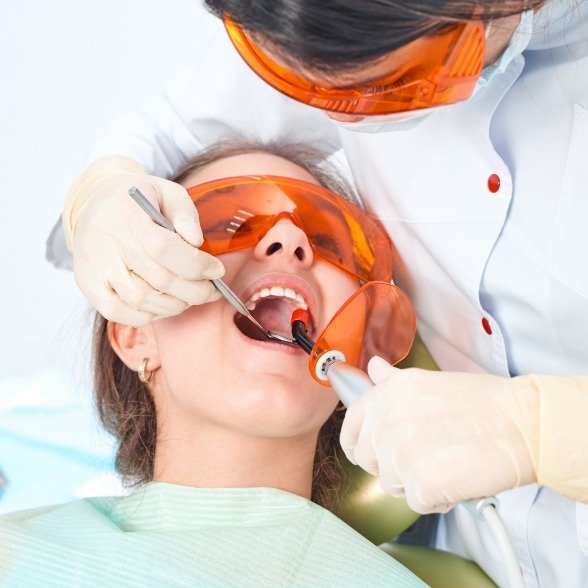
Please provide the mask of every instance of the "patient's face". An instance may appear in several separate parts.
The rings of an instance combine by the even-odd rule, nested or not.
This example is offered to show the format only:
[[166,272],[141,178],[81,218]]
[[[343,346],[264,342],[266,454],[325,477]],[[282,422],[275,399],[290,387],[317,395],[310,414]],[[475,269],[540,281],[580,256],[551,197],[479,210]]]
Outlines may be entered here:
[[[332,389],[319,386],[308,373],[308,355],[298,348],[253,338],[256,329],[247,329],[227,301],[222,300],[189,308],[178,316],[155,321],[152,326],[161,363],[152,385],[159,414],[173,407],[192,421],[217,425],[260,436],[295,436],[319,429],[337,405],[337,399]],[[253,312],[266,328],[290,335],[288,318],[297,306],[307,303],[313,323],[313,334],[320,332],[334,313],[359,286],[356,279],[313,255],[305,234],[288,220],[282,219],[270,229],[256,247],[219,256],[226,268],[225,281],[251,307],[258,306]],[[309,173],[288,161],[270,154],[252,153],[222,159],[196,172],[184,184],[188,186],[235,175],[279,175],[318,183]],[[260,302],[269,292],[273,301]]]

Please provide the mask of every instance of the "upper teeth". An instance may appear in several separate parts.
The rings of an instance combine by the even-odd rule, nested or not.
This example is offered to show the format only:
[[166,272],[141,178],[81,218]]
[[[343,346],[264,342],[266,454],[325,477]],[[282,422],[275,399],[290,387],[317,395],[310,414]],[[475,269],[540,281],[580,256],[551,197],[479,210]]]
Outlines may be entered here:
[[297,302],[298,306],[304,310],[308,309],[307,303],[303,296],[290,288],[285,288],[278,286],[272,286],[271,288],[265,287],[252,294],[246,305],[249,310],[254,310],[258,301],[262,298],[271,297],[283,297],[291,299]]

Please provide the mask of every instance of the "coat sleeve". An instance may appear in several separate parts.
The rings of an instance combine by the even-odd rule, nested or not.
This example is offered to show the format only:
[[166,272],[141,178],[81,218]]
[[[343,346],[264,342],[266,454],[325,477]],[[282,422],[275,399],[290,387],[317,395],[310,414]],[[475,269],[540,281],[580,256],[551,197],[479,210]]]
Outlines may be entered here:
[[582,376],[571,377],[557,376],[535,376],[539,391],[539,450],[537,468],[538,483],[550,487],[562,495],[580,502],[588,503],[588,429],[586,425],[588,417],[588,377]]
[[[324,151],[327,156],[341,154],[336,126],[319,110],[298,103],[279,93],[257,77],[242,60],[233,47],[221,21],[203,9],[194,31],[199,41],[192,66],[168,87],[133,111],[119,118],[98,137],[91,149],[88,164],[102,156],[115,154],[129,157],[138,161],[149,174],[169,178],[185,163],[205,148],[221,140],[244,139],[263,141],[284,140],[290,143],[309,144]],[[57,267],[70,266],[69,255],[63,245],[63,234],[58,222],[49,236],[46,252],[47,259]]]
[[318,110],[298,103],[282,95],[257,77],[242,60],[233,47],[220,20],[204,11],[196,33],[200,39],[199,47],[192,67],[161,94],[126,116],[118,120],[99,137],[92,147],[90,160],[113,153],[129,156],[140,162],[148,173],[168,177],[202,149],[221,140],[235,137],[256,139],[264,141],[279,139],[317,145],[328,153],[338,148],[338,135],[335,127],[324,114]]

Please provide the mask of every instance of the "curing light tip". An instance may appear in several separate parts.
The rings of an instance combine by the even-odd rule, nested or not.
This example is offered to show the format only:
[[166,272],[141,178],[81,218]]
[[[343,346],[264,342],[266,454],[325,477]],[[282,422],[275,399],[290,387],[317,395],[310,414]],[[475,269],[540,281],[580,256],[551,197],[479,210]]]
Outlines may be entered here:
[[314,342],[306,335],[307,326],[309,321],[309,316],[307,311],[300,308],[298,308],[293,313],[290,321],[292,329],[292,336],[298,346],[303,349],[306,353],[310,354],[314,346]]

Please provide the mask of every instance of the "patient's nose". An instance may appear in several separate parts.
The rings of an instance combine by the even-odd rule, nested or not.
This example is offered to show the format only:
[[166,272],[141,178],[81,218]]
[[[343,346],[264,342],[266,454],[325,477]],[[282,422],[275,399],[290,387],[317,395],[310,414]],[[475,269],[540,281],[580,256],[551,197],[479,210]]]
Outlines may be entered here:
[[258,243],[254,249],[254,257],[260,261],[279,258],[280,261],[286,263],[293,263],[299,267],[307,268],[311,266],[313,262],[313,253],[306,235],[303,231],[290,220],[284,219],[280,219],[277,223],[272,226]]

